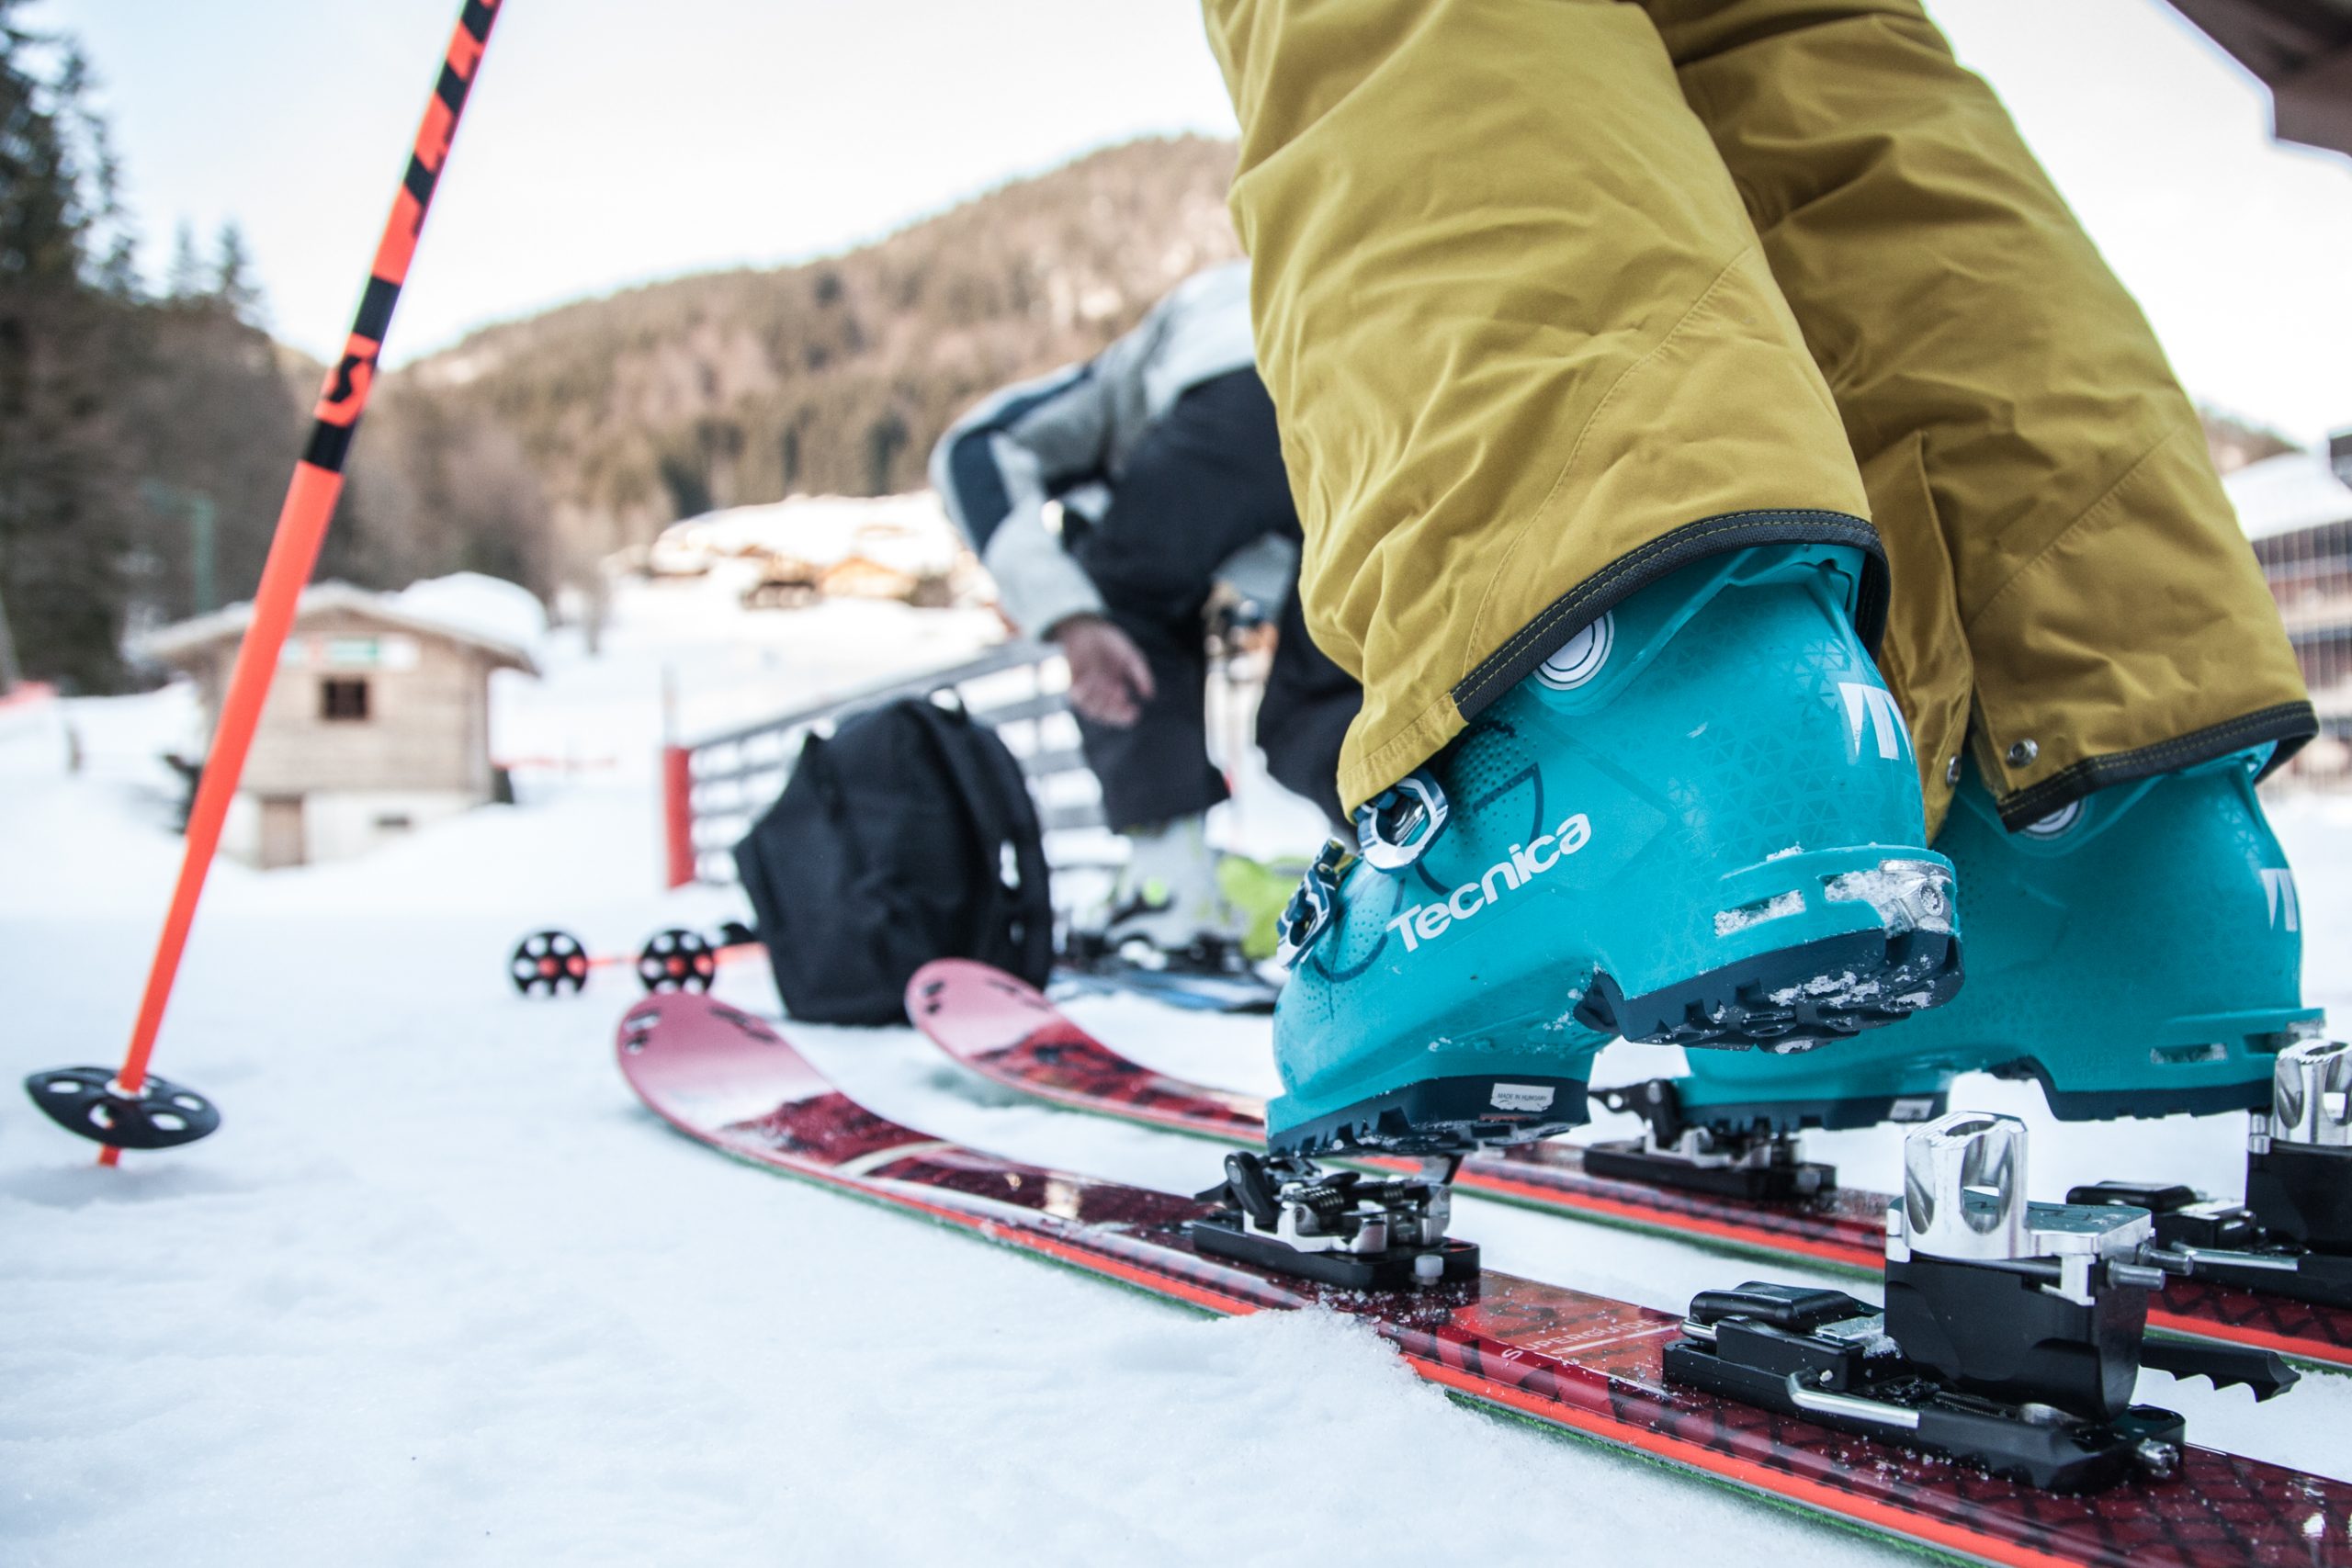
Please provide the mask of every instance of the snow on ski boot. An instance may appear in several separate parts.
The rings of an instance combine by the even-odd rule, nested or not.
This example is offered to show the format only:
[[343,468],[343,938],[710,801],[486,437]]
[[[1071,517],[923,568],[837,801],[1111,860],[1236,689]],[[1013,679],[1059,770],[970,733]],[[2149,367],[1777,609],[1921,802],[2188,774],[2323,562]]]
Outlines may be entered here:
[[1356,1170],[1326,1170],[1303,1158],[1238,1152],[1226,1156],[1226,1182],[1196,1196],[1218,1206],[1209,1217],[1187,1223],[1187,1233],[1197,1249],[1351,1290],[1394,1290],[1478,1279],[1479,1248],[1444,1235],[1450,1220],[1450,1182],[1458,1162],[1444,1157],[1426,1164],[1421,1178],[1376,1179]]
[[1942,1112],[1953,1077],[1969,1069],[2040,1080],[2055,1116],[2076,1120],[2267,1108],[2275,1052],[2318,1027],[2321,1014],[2300,1002],[2301,942],[2294,883],[2252,786],[2265,749],[2101,791],[2016,833],[2004,832],[1989,793],[1968,765],[1936,846],[1956,868],[1972,982],[1951,1005],[1832,1052],[1800,1057],[1692,1055],[1675,1089],[1683,1118],[1729,1143],[1817,1126],[1835,1129],[1926,1119]]
[[1884,1311],[1837,1291],[1754,1282],[1694,1297],[1681,1338],[1664,1356],[1668,1378],[1801,1417],[1973,1461],[1996,1473],[2055,1491],[2096,1490],[2136,1473],[2167,1476],[2180,1461],[2185,1425],[2177,1414],[2132,1403],[2140,1367],[2248,1386],[2263,1400],[2291,1387],[2298,1376],[2271,1352],[2144,1336],[2149,1293],[2165,1282],[2147,1211],[2132,1208],[2027,1202],[2025,1125],[2012,1117],[1958,1112],[1914,1131],[1905,1140],[1904,1194],[1889,1204]]
[[1358,855],[1328,845],[1285,915],[1284,959],[1295,970],[1275,1013],[1275,1052],[1285,1092],[1269,1107],[1269,1146],[1276,1150],[1451,1151],[1539,1137],[1582,1123],[1589,1062],[1611,1036],[1693,1045],[1802,1050],[1934,1007],[1961,983],[1948,863],[1925,848],[1920,795],[1903,720],[1850,625],[1862,558],[1843,547],[1785,545],[1747,549],[1688,565],[1582,628],[1543,666],[1493,703],[1438,757],[1358,811]]
[[2283,1049],[2275,1063],[2271,1109],[2252,1118],[2245,1203],[2211,1199],[2183,1185],[2109,1181],[2076,1187],[2068,1192],[2069,1203],[2132,1205],[2152,1212],[2160,1265],[2185,1276],[2324,1304],[2352,1308],[2352,1043],[2308,1041]]

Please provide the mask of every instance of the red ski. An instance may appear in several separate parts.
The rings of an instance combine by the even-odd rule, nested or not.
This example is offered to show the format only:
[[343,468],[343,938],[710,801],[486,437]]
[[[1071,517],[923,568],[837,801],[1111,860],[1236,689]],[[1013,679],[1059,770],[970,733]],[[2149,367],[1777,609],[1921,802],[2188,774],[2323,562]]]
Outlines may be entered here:
[[[909,1015],[932,1040],[964,1065],[991,1080],[1069,1108],[1255,1147],[1264,1143],[1263,1101],[1255,1097],[1186,1082],[1135,1063],[1097,1040],[1025,983],[986,965],[950,958],[918,970],[909,987]],[[1844,1188],[1809,1200],[1752,1201],[1676,1190],[1589,1174],[1577,1145],[1546,1140],[1464,1160],[1455,1181],[1456,1189],[1577,1217],[1697,1240],[1753,1256],[1792,1258],[1875,1275],[1883,1266],[1888,1196]],[[2268,1349],[2317,1365],[2352,1369],[2352,1312],[2194,1280],[2173,1280],[2149,1308],[2149,1326],[2169,1333]]]
[[1034,1167],[940,1141],[880,1117],[839,1091],[763,1021],[700,995],[650,997],[625,1015],[616,1038],[620,1068],[646,1104],[684,1134],[747,1162],[972,1231],[988,1239],[1218,1314],[1320,1307],[1365,1319],[1423,1376],[1473,1400],[1916,1546],[1992,1564],[2352,1566],[2352,1486],[2190,1445],[2169,1480],[2136,1477],[2088,1495],[2058,1495],[1991,1477],[1978,1470],[1666,1382],[1661,1358],[1683,1326],[1674,1315],[1496,1273],[1411,1290],[1349,1292],[1197,1252],[1184,1226],[1211,1212],[1202,1201]]

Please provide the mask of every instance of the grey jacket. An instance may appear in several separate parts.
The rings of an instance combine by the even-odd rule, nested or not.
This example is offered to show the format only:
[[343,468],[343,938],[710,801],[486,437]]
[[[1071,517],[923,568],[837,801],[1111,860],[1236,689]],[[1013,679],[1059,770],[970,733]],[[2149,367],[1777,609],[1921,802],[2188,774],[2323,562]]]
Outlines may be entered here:
[[1089,362],[1001,389],[962,417],[941,439],[931,457],[930,476],[949,513],[996,581],[1004,612],[1027,634],[1043,637],[1070,615],[1101,613],[1102,598],[1047,522],[1048,500],[1081,506],[1090,485],[1115,487],[1125,461],[1152,423],[1194,385],[1253,364],[1247,263],[1234,263],[1198,273],[1172,289],[1136,328]]

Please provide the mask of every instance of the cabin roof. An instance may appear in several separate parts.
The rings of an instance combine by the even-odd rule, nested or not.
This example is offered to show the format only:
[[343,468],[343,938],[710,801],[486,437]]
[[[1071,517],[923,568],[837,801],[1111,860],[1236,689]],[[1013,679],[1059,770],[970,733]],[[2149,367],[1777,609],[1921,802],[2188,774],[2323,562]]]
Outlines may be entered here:
[[[529,650],[474,629],[400,608],[387,596],[336,581],[307,587],[300,599],[294,624],[298,630],[307,622],[332,614],[345,614],[412,635],[440,639],[479,651],[496,668],[509,668],[537,676],[540,670]],[[221,644],[242,637],[252,617],[253,605],[243,602],[160,629],[139,641],[139,652],[176,668],[187,668]]]

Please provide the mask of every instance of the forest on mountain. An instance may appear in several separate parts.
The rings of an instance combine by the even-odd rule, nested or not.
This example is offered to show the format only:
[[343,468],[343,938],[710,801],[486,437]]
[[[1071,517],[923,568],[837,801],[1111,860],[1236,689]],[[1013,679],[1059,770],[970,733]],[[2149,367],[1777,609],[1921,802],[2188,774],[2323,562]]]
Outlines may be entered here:
[[850,253],[778,270],[732,270],[664,282],[486,330],[388,378],[386,387],[437,407],[457,423],[511,432],[547,491],[568,562],[644,539],[678,516],[795,493],[883,494],[921,487],[930,446],[957,414],[996,387],[1097,353],[1185,275],[1239,254],[1224,203],[1235,157],[1230,143],[1185,137],[1125,143],[989,193]]

